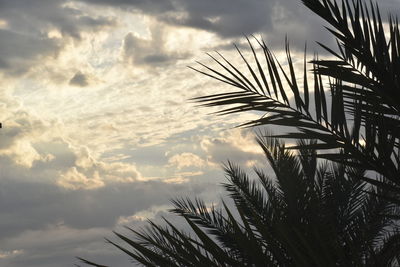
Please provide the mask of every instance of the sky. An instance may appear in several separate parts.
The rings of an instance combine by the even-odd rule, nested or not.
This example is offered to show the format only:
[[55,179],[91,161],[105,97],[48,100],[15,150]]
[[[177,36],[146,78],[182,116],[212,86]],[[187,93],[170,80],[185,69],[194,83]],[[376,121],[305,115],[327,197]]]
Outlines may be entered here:
[[[78,256],[114,266],[132,266],[131,259],[105,243],[104,238],[117,239],[112,235],[113,230],[128,234],[123,228],[124,224],[137,230],[145,225],[147,217],[158,221],[163,216],[185,227],[180,220],[168,213],[171,197],[201,197],[209,204],[218,202],[225,195],[220,184],[226,181],[220,164],[229,160],[247,168],[265,165],[261,150],[255,145],[253,132],[233,127],[260,114],[244,114],[222,117],[211,114],[215,110],[199,107],[188,99],[209,94],[230,91],[228,87],[191,70],[186,66],[196,66],[196,60],[215,67],[205,53],[220,52],[239,66],[243,65],[231,44],[236,43],[246,52],[245,35],[261,36],[280,59],[282,55],[285,36],[289,38],[295,61],[302,62],[305,41],[311,51],[317,49],[314,40],[330,45],[334,43],[323,27],[324,23],[296,0],[37,0],[0,0],[0,121],[4,127],[0,131],[0,266],[10,267],[29,266],[73,266]],[[379,4],[383,12],[399,13],[399,0],[381,0]]]

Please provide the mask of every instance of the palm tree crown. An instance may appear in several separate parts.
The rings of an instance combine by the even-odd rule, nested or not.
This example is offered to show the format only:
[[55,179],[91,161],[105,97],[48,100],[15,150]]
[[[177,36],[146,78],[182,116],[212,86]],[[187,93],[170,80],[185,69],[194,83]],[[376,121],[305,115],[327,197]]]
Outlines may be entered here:
[[[371,193],[376,193],[375,189],[358,178],[364,174],[362,170],[339,164],[325,162],[317,165],[317,152],[312,149],[302,149],[298,156],[291,153],[276,139],[259,137],[258,142],[274,172],[275,176],[271,178],[260,169],[255,169],[258,181],[250,179],[241,168],[231,163],[225,165],[225,172],[229,182],[224,185],[234,204],[234,211],[222,201],[222,208],[208,207],[202,200],[179,199],[172,201],[175,207],[172,211],[185,219],[192,230],[191,234],[184,233],[166,219],[166,228],[150,221],[148,228],[142,232],[128,228],[134,233],[135,239],[116,233],[130,248],[126,248],[110,240],[109,242],[145,266],[382,266],[389,266],[399,259],[400,244],[399,225],[390,215],[397,212],[394,204]],[[100,265],[84,261],[95,266]]]
[[[321,150],[318,157],[365,168],[380,176],[378,180],[370,176],[359,177],[366,181],[389,190],[387,197],[400,204],[400,32],[397,19],[389,15],[388,30],[385,29],[378,6],[371,4],[369,9],[361,0],[343,0],[340,4],[335,0],[302,0],[305,5],[331,25],[330,31],[337,41],[337,51],[322,44],[319,44],[335,58],[331,60],[322,60],[317,57],[308,64],[304,56],[303,82],[299,82],[291,56],[288,42],[286,41],[287,69],[283,68],[263,40],[256,40],[262,51],[262,56],[257,54],[252,43],[248,40],[256,67],[252,67],[239,49],[237,49],[249,71],[249,76],[242,72],[220,54],[220,59],[211,55],[221,70],[202,65],[206,70],[195,70],[239,89],[238,91],[194,98],[206,106],[236,105],[220,112],[224,114],[250,111],[265,111],[265,116],[241,126],[278,125],[291,126],[297,129],[278,137],[308,140],[313,139],[319,140],[317,144],[308,144],[304,146]],[[310,63],[313,74],[312,82],[307,80],[307,68]],[[326,96],[327,89],[331,95]],[[266,63],[264,68],[261,59]]]
[[[377,4],[366,5],[362,0],[302,0],[305,5],[330,25],[329,31],[337,40],[337,49],[320,44],[334,59],[322,60],[317,57],[307,63],[305,52],[302,79],[299,79],[291,55],[288,41],[286,41],[287,68],[276,59],[263,40],[254,38],[262,53],[257,53],[254,43],[248,40],[255,67],[237,50],[249,74],[242,72],[221,54],[212,57],[218,67],[211,67],[201,64],[202,68],[195,70],[236,88],[234,92],[198,97],[194,100],[206,106],[230,106],[218,112],[224,114],[253,111],[266,113],[260,118],[241,125],[247,127],[266,125],[290,126],[289,133],[270,136],[259,135],[257,140],[275,174],[272,178],[260,169],[254,169],[258,181],[252,179],[239,167],[231,163],[226,164],[225,172],[229,182],[224,185],[234,204],[233,209],[223,201],[221,208],[209,207],[201,200],[179,199],[172,201],[175,207],[172,211],[185,219],[192,231],[186,234],[165,219],[166,227],[150,221],[147,230],[139,231],[132,229],[135,239],[116,233],[130,248],[126,248],[110,240],[109,242],[142,264],[148,266],[398,266],[400,262],[400,227],[399,223],[400,183],[400,35],[398,20],[390,16],[386,24],[382,19]],[[287,148],[277,138],[292,138],[298,140],[297,145]],[[307,71],[310,66],[312,70],[310,82]],[[84,260],[88,265],[101,266]]]

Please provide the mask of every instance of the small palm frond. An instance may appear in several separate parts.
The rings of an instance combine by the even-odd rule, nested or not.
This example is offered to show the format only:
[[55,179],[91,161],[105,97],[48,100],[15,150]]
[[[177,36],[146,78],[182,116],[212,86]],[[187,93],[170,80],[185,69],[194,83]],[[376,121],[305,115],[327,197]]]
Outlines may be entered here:
[[[78,259],[83,263],[87,265],[98,267],[109,267],[105,265],[100,265],[90,261],[84,259],[80,257],[77,257],[77,259]],[[75,265],[77,266],[79,267],[79,265]]]

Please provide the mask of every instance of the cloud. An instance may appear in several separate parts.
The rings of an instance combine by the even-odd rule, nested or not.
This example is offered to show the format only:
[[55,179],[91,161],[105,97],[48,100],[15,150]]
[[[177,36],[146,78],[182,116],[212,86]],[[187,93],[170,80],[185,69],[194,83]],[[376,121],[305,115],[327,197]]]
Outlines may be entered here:
[[135,66],[146,65],[153,67],[162,66],[173,63],[180,59],[188,58],[188,53],[179,51],[184,49],[171,50],[166,47],[169,38],[173,38],[173,30],[160,23],[155,20],[148,20],[148,25],[150,32],[150,37],[148,38],[141,37],[131,32],[126,35],[123,42],[122,53],[123,61],[124,61]]
[[83,174],[77,171],[76,167],[72,167],[66,172],[60,175],[60,177],[57,183],[59,185],[65,188],[74,190],[81,189],[93,189],[98,188],[104,186],[104,182],[100,179],[98,172],[94,173],[93,177],[89,178],[87,177]]
[[174,166],[178,168],[178,170],[182,169],[186,167],[192,167],[201,168],[207,166],[207,162],[198,156],[192,153],[189,153],[185,152],[187,153],[183,153],[175,155],[171,157],[170,157],[168,161],[169,165]]
[[18,255],[23,253],[23,250],[17,250],[5,251],[1,251],[0,249],[0,259],[3,259],[17,256]]
[[124,183],[129,182],[133,182],[142,179],[142,176],[135,166],[135,165],[127,163],[119,162],[105,163],[107,162],[100,162],[96,164],[100,170],[99,173],[102,178],[106,181],[113,182],[120,182]]
[[71,78],[71,80],[69,82],[70,85],[78,86],[80,87],[84,87],[88,86],[90,82],[88,76],[79,71]]
[[5,29],[0,29],[0,69],[12,75],[18,75],[25,72],[37,61],[48,57],[55,56],[56,52],[59,48],[59,44],[55,40],[43,37],[25,35]]
[[58,29],[62,34],[74,37],[79,39],[81,30],[95,30],[106,27],[115,26],[116,22],[115,18],[104,16],[92,16],[80,6],[65,0],[50,0],[24,1],[20,1],[0,0],[1,9],[0,12],[0,17],[7,22],[8,27],[22,33],[29,35],[39,35],[47,32],[52,29]]
[[175,9],[175,4],[170,0],[165,0],[161,1],[157,0],[82,0],[85,2],[95,4],[125,8],[129,7],[135,10],[152,14],[157,14],[167,12]]
[[[2,219],[0,223],[0,241],[2,245],[1,254],[8,254],[7,258],[0,259],[0,266],[48,266],[61,265],[73,262],[75,256],[91,257],[106,262],[111,262],[115,259],[114,264],[121,266],[130,264],[128,259],[121,259],[118,251],[111,249],[103,241],[104,236],[112,238],[111,230],[121,225],[128,225],[132,227],[143,226],[146,222],[137,217],[153,216],[154,212],[161,215],[169,205],[168,201],[171,197],[182,196],[203,195],[207,199],[215,199],[215,193],[216,189],[214,185],[201,183],[195,184],[184,183],[180,184],[157,181],[138,182],[125,184],[116,184],[89,190],[65,190],[53,184],[16,180],[11,177],[5,177],[3,172],[0,177],[0,215]],[[13,251],[19,251],[12,256]]]
[[204,137],[201,142],[201,146],[208,156],[208,160],[216,164],[220,165],[229,161],[239,165],[251,167],[253,163],[261,164],[264,160],[263,154],[261,148],[255,143],[255,136],[252,131],[244,130],[223,131],[218,137]]
[[[90,155],[90,153],[86,147],[76,147],[68,145],[67,151],[74,156],[74,161],[69,164],[64,166],[58,173],[57,185],[70,190],[80,190],[78,189],[91,190],[96,189],[110,184],[121,183],[132,183],[143,178],[133,163],[113,162],[109,162],[97,160]],[[44,169],[48,169],[51,165],[42,163],[40,168]],[[52,161],[57,160],[58,155],[55,153],[51,153],[53,156]],[[64,152],[63,154],[69,154]]]
[[175,26],[195,29],[214,33],[223,39],[233,40],[244,35],[249,35],[258,33],[263,35],[271,46],[281,48],[286,34],[292,39],[294,48],[302,49],[306,40],[312,40],[308,46],[313,46],[313,41],[317,37],[319,41],[330,41],[329,35],[325,33],[320,20],[315,16],[310,16],[308,10],[299,2],[294,2],[290,0],[279,1],[275,0],[264,1],[256,0],[222,0],[216,1],[206,0],[202,1],[192,0],[158,1],[121,1],[99,0],[85,0],[85,3],[98,4],[120,8],[130,8],[137,12],[151,16],[163,23]]
[[[129,258],[123,258],[103,243],[102,237],[111,235],[111,230],[126,223],[136,227],[143,225],[145,216],[159,218],[164,214],[169,199],[178,196],[197,196],[213,201],[223,194],[217,184],[226,181],[219,165],[228,160],[246,167],[261,166],[265,159],[254,141],[251,133],[243,131],[222,131],[259,115],[255,114],[237,114],[225,117],[207,116],[211,109],[200,109],[187,102],[189,98],[223,91],[227,88],[187,69],[186,65],[193,63],[192,55],[202,60],[203,54],[216,48],[234,63],[241,62],[236,52],[228,49],[227,45],[246,34],[261,32],[279,56],[285,34],[296,44],[295,48],[303,49],[304,40],[328,40],[322,29],[321,20],[310,14],[298,1],[220,0],[216,1],[180,0],[94,0],[78,1],[56,0],[0,0],[0,68],[3,89],[0,93],[0,120],[3,124],[0,134],[0,241],[0,266],[68,266],[76,255],[88,255],[95,259],[107,259],[119,266],[130,265]],[[390,8],[397,8],[394,1],[382,1]],[[90,86],[90,91],[81,89]]]
[[[306,41],[313,50],[319,47],[313,44],[315,40],[326,43],[331,45],[335,45],[331,37],[323,28],[324,22],[315,15],[310,16],[311,12],[299,1],[287,0],[270,0],[266,1],[254,0],[242,1],[244,0],[218,0],[220,1],[206,0],[201,1],[193,0],[177,0],[173,1],[169,0],[164,1],[120,0],[116,1],[108,0],[84,0],[86,3],[97,4],[125,9],[130,8],[134,11],[152,16],[165,23],[177,26],[187,27],[212,32],[223,38],[234,38],[257,33],[261,33],[267,39],[270,46],[276,48],[281,48],[283,43],[284,36],[288,35],[293,44],[293,48],[302,50]],[[379,1],[383,10],[399,10],[395,1],[391,0]]]
[[117,1],[105,0],[85,0],[85,2],[90,3],[113,6],[123,8],[130,7],[134,10],[156,16],[166,22],[176,25],[196,28],[215,32],[223,36],[237,36],[243,34],[250,34],[257,31],[270,24],[270,20],[268,15],[272,6],[271,1],[250,0],[245,2],[241,0],[226,0],[212,1],[208,0],[200,1],[193,0],[163,1],[121,0]]
[[87,147],[68,138],[65,134],[64,125],[58,122],[47,119],[42,119],[34,115],[29,113],[20,107],[16,107],[17,103],[13,103],[9,98],[3,98],[4,103],[8,104],[8,108],[1,107],[3,127],[0,132],[0,163],[5,166],[1,169],[5,176],[16,176],[16,179],[24,179],[27,177],[33,181],[39,181],[49,183],[54,183],[61,187],[71,190],[86,189],[95,189],[109,184],[118,183],[131,183],[141,178],[141,174],[136,168],[135,163],[110,162],[96,159]]
[[[82,254],[89,255],[93,253],[101,255],[100,258],[110,258],[116,260],[116,254],[109,250],[99,237],[109,235],[109,229],[103,228],[79,229],[69,227],[61,223],[49,225],[40,230],[26,230],[11,238],[3,239],[2,244],[7,247],[12,248],[24,247],[26,249],[16,249],[7,251],[8,256],[0,259],[0,264],[3,266],[54,266],[55,262],[59,265],[70,265],[75,261],[75,257]],[[53,256],[48,256],[50,252]]]
[[246,2],[239,0],[201,1],[187,0],[180,2],[179,8],[177,14],[167,14],[162,18],[167,22],[179,25],[211,31],[225,37],[239,36],[245,34],[249,34],[260,31],[264,28],[271,26],[270,11],[273,5],[272,1],[265,1],[251,0]]
[[50,58],[55,59],[70,40],[71,39],[80,40],[83,32],[88,31],[93,32],[116,26],[117,22],[115,18],[108,16],[93,16],[88,14],[83,10],[67,4],[69,2],[62,0],[14,1],[0,0],[0,16],[1,20],[0,33],[0,70],[10,75],[21,75],[27,72],[33,66],[40,64]]
[[[1,141],[0,142],[0,157],[7,157],[17,164],[30,169],[36,161],[47,161],[51,159],[51,155],[47,154],[39,154],[32,144],[33,140],[40,139],[47,125],[39,118],[28,114],[26,111],[20,110],[13,112],[7,110],[3,110],[3,127],[0,132]],[[2,99],[6,101],[8,99]]]
[[[334,45],[333,40],[327,32],[322,28],[322,20],[309,12],[299,1],[285,0],[281,1],[273,0],[268,1],[252,0],[228,0],[210,1],[184,0],[166,1],[120,0],[116,1],[106,0],[91,0],[77,1],[55,0],[22,1],[0,0],[0,69],[9,74],[20,75],[26,72],[33,66],[42,64],[45,59],[51,57],[55,58],[61,53],[63,48],[73,42],[78,42],[86,32],[95,32],[116,27],[120,22],[118,16],[122,12],[134,12],[148,16],[159,22],[158,26],[151,28],[151,39],[142,38],[132,34],[125,34],[125,55],[127,61],[135,61],[139,64],[148,64],[153,66],[166,64],[188,56],[184,54],[168,51],[163,48],[164,40],[159,29],[169,25],[176,28],[195,29],[214,33],[223,39],[231,41],[240,36],[260,33],[264,36],[270,46],[274,48],[282,48],[284,36],[288,35],[295,49],[302,50],[307,40],[311,51],[315,49],[314,40]],[[393,0],[380,1],[382,9],[394,11],[399,9]],[[100,5],[105,12],[99,13],[94,12]],[[76,85],[86,84],[80,81],[78,75]],[[106,7],[115,7],[114,11],[110,12]]]

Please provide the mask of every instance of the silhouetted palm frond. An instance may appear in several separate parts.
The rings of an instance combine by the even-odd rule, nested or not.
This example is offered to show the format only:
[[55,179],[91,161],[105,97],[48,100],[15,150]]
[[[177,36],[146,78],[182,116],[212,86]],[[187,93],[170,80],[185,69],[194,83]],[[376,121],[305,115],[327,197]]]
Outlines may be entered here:
[[[229,162],[224,167],[228,181],[224,186],[235,206],[230,209],[223,201],[221,209],[208,205],[199,199],[177,199],[172,202],[175,208],[170,211],[185,219],[191,229],[191,233],[185,233],[165,219],[166,226],[162,227],[150,221],[146,229],[139,231],[128,228],[134,235],[134,239],[116,232],[117,237],[126,243],[124,246],[113,241],[108,241],[141,264],[148,266],[359,266],[379,265],[381,262],[396,263],[400,253],[398,249],[399,221],[391,216],[398,213],[396,206],[389,201],[378,197],[375,188],[359,179],[364,175],[364,170],[333,163],[317,164],[317,154],[314,148],[301,149],[298,156],[285,149],[284,145],[276,139],[259,135],[257,140],[274,172],[274,177],[269,177],[260,169],[255,170],[258,180],[253,180],[238,166]],[[315,144],[315,141],[303,142],[298,146]]]
[[[261,118],[239,125],[246,127],[265,125],[276,125],[297,128],[277,137],[309,140],[314,138],[319,142],[300,146],[305,149],[310,148],[322,150],[317,156],[356,167],[362,166],[383,176],[381,180],[369,177],[361,177],[366,181],[391,190],[394,200],[400,203],[400,144],[400,32],[397,20],[390,16],[386,31],[377,6],[371,4],[369,8],[360,0],[343,0],[339,5],[336,1],[324,0],[303,0],[304,4],[333,27],[329,30],[337,40],[337,52],[333,49],[321,44],[336,59],[322,60],[316,57],[308,64],[305,53],[303,72],[299,79],[286,39],[286,63],[281,64],[267,46],[263,40],[255,39],[262,52],[260,57],[251,41],[247,39],[256,68],[252,67],[241,51],[237,49],[249,73],[245,74],[220,54],[219,58],[209,55],[218,65],[214,68],[201,64],[207,70],[192,69],[239,89],[238,91],[194,98],[194,100],[207,107],[233,105],[217,113],[228,114],[251,111],[259,111],[265,113]],[[311,63],[312,80],[308,82],[307,73],[307,65]]]
[[[201,68],[194,70],[236,88],[237,91],[198,97],[193,99],[206,107],[225,106],[219,113],[223,115],[257,110],[264,114],[258,119],[241,124],[242,128],[269,125],[288,127],[288,132],[273,136],[259,135],[257,140],[274,172],[272,177],[260,169],[255,169],[257,180],[251,179],[240,167],[228,162],[224,167],[228,181],[224,186],[233,202],[233,208],[222,202],[221,207],[210,206],[198,199],[175,199],[172,212],[184,218],[191,229],[190,233],[183,232],[168,220],[161,226],[151,221],[146,229],[139,231],[128,228],[133,234],[134,239],[119,233],[115,234],[125,245],[108,240],[113,245],[133,258],[137,263],[147,266],[398,266],[400,262],[400,227],[399,223],[400,183],[400,35],[398,20],[390,15],[386,24],[382,19],[378,7],[360,0],[302,0],[305,5],[330,25],[329,31],[337,41],[337,48],[332,48],[319,44],[334,57],[323,60],[316,56],[308,63],[305,50],[301,72],[296,68],[287,39],[285,43],[286,63],[281,63],[261,38],[247,39],[252,60],[247,59],[242,51],[236,47],[247,74],[219,53],[209,56],[214,60],[216,68],[199,63]],[[287,147],[276,138],[298,139],[297,145]],[[92,262],[82,260],[89,265],[100,266]],[[330,160],[318,163],[317,158]]]

